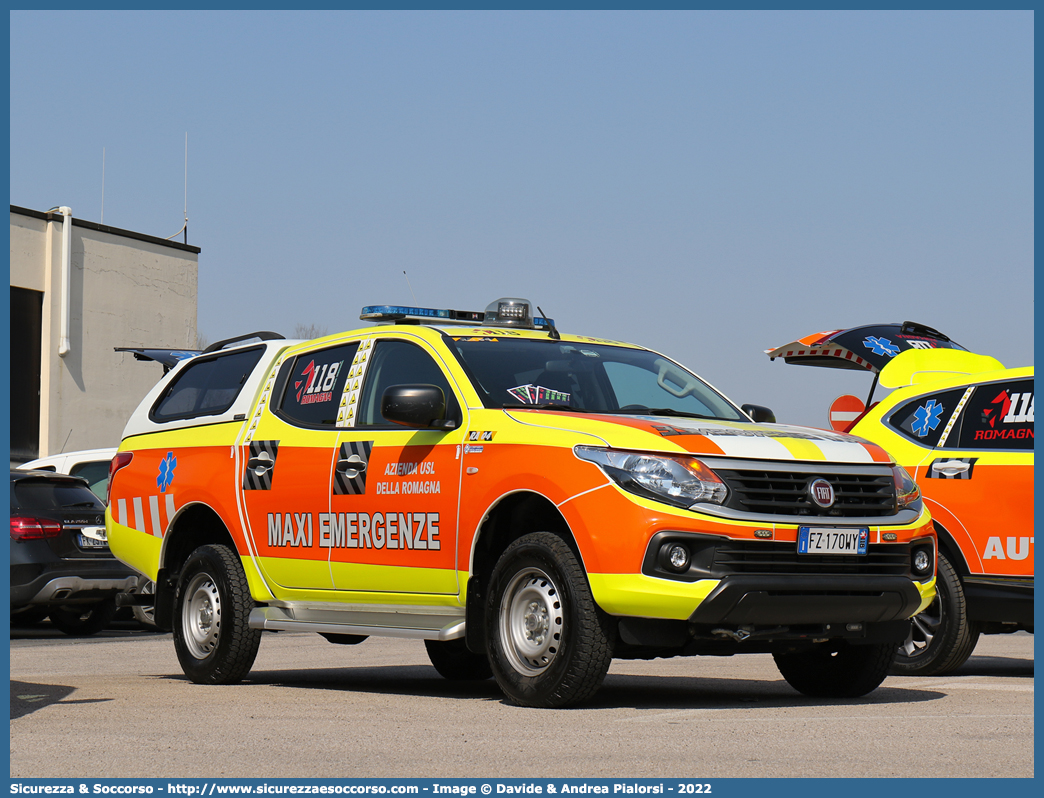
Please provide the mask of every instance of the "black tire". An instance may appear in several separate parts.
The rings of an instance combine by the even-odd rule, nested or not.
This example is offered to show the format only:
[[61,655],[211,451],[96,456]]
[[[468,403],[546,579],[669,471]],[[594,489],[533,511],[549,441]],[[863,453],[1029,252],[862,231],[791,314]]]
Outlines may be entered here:
[[115,603],[115,597],[91,603],[63,605],[50,607],[48,613],[52,624],[65,634],[72,636],[88,636],[98,633],[112,622],[118,609]]
[[196,549],[185,564],[178,581],[175,599],[173,635],[176,652],[183,671],[194,682],[200,684],[233,684],[244,678],[251,668],[257,653],[262,631],[248,627],[249,614],[254,605],[240,559],[234,551],[224,545],[205,545]]
[[430,662],[441,676],[452,681],[479,681],[491,678],[493,674],[487,656],[474,653],[468,649],[463,638],[446,641],[424,640]]
[[[135,605],[131,607],[134,618],[143,626],[148,629],[156,629],[154,611],[154,606],[143,606]],[[155,583],[144,576],[140,576],[135,592],[139,594],[144,594],[155,595]]]
[[948,674],[963,665],[971,655],[978,641],[980,630],[979,626],[968,619],[966,600],[960,579],[948,559],[939,553],[936,588],[937,596],[930,606],[912,619],[910,635],[900,646],[892,670],[893,674],[928,676]]
[[611,662],[615,632],[611,619],[595,604],[584,572],[567,543],[552,533],[538,531],[514,541],[502,554],[492,572],[486,616],[489,663],[498,684],[510,701],[523,706],[542,707],[561,707],[577,704],[593,696],[602,683]]
[[26,628],[35,626],[48,617],[50,607],[43,605],[30,605],[11,612],[11,626],[14,628]]
[[878,687],[886,677],[895,655],[895,642],[864,645],[852,645],[841,641],[839,650],[833,651],[825,644],[816,648],[790,653],[777,653],[773,655],[777,667],[784,678],[793,688],[807,696],[833,698],[853,698],[865,695]]

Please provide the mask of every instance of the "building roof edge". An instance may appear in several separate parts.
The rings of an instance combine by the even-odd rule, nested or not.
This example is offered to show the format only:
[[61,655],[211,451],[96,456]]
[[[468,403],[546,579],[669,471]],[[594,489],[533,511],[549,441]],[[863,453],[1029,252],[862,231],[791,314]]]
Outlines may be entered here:
[[[198,255],[201,251],[200,247],[136,232],[113,227],[83,220],[72,216],[73,225],[109,234],[190,252]],[[64,218],[62,214],[51,212],[43,212],[17,206],[12,204],[10,208],[13,213],[50,222],[62,222]]]

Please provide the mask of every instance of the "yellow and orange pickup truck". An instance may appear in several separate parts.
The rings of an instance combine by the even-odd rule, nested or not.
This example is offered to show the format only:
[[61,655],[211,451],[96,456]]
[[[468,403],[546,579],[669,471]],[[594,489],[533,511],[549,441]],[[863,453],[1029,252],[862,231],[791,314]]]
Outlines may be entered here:
[[776,424],[767,408],[736,405],[676,361],[639,346],[560,332],[528,301],[508,298],[477,312],[379,305],[364,308],[361,318],[377,325],[304,342],[259,332],[178,360],[130,418],[111,470],[107,526],[112,552],[156,583],[155,596],[123,596],[125,604],[154,599],[155,622],[172,633],[183,672],[198,683],[233,683],[248,674],[264,630],[309,631],[348,645],[379,635],[423,640],[434,668],[447,679],[495,679],[509,699],[524,706],[566,706],[588,699],[598,690],[612,659],[770,652],[788,683],[808,696],[860,696],[882,683],[913,617],[934,599],[938,541],[913,479],[881,447],[852,436]]
[[[765,352],[794,364],[858,369],[874,375],[868,399],[847,395],[836,398],[830,410],[831,428],[860,436],[882,446],[915,477],[935,523],[940,545],[936,600],[913,620],[909,637],[902,643],[893,669],[901,674],[942,675],[958,669],[972,653],[981,634],[1033,631],[1034,561],[1034,368],[1006,368],[994,358],[968,351],[934,328],[908,321],[901,324],[875,325],[817,333]],[[891,392],[874,402],[877,388]]]

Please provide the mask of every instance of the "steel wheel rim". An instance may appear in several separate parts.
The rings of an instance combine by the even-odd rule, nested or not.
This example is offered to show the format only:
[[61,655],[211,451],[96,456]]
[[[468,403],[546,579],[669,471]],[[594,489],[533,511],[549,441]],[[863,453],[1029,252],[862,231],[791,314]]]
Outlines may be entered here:
[[512,667],[521,674],[528,676],[538,675],[551,666],[560,651],[564,626],[564,609],[560,592],[547,574],[536,568],[529,568],[515,574],[505,591],[500,613],[500,636],[503,649]]
[[182,627],[187,648],[195,659],[206,659],[214,650],[219,643],[221,618],[221,595],[212,576],[206,573],[201,573],[192,578],[185,591],[186,598],[182,612]]
[[[143,583],[140,587],[138,592],[143,595],[155,595],[155,583],[150,580]],[[140,607],[141,613],[149,622],[154,623],[154,613],[155,609],[154,606],[144,606]]]
[[915,658],[925,655],[930,648],[934,637],[941,632],[941,626],[943,619],[942,603],[938,594],[929,607],[911,619],[910,631],[906,639],[900,648],[900,653],[909,658]]

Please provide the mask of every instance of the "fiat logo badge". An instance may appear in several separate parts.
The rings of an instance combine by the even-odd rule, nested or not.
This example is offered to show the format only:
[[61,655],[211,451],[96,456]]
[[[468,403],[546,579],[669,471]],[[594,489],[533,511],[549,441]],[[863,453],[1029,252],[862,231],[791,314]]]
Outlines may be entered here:
[[818,506],[825,509],[833,506],[835,499],[835,493],[831,484],[826,480],[822,478],[817,478],[810,483],[808,489],[809,494],[813,502]]

